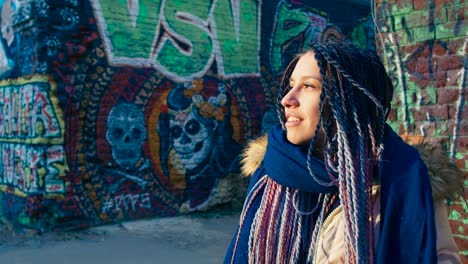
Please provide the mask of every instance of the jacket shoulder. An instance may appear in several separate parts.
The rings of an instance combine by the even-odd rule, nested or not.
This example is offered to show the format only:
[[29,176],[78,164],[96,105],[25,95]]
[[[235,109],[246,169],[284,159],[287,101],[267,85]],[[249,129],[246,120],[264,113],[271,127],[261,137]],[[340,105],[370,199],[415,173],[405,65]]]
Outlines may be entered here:
[[432,188],[432,194],[435,201],[451,198],[456,193],[461,193],[463,190],[463,183],[466,173],[460,170],[449,158],[441,148],[432,146],[425,144],[420,144],[416,145],[413,145],[418,151],[427,168]]

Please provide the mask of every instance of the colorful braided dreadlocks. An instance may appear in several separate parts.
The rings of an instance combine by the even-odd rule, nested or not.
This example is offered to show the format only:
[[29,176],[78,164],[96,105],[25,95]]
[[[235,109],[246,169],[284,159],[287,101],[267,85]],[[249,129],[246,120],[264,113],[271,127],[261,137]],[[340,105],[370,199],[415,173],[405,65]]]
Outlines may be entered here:
[[[342,43],[338,44],[334,43],[319,44],[313,43],[311,47],[319,66],[323,84],[321,96],[321,116],[312,141],[309,146],[307,166],[310,174],[316,181],[325,186],[334,184],[339,186],[339,197],[345,213],[345,255],[348,263],[367,263],[372,262],[374,253],[373,246],[372,191],[372,182],[379,179],[381,160],[383,149],[383,132],[386,118],[389,112],[393,89],[391,82],[386,72],[376,53],[372,51],[362,51],[351,44]],[[328,183],[315,176],[310,166],[310,160],[314,146],[322,146],[325,165],[331,179]],[[283,77],[277,105],[278,114],[284,130],[285,116],[284,109],[280,102],[289,90],[289,78],[300,57],[299,55],[288,66]],[[314,243],[317,238],[317,234],[322,224],[329,197],[323,200],[322,210],[316,221],[309,249],[309,259],[314,255]],[[338,174],[338,178],[331,176]]]

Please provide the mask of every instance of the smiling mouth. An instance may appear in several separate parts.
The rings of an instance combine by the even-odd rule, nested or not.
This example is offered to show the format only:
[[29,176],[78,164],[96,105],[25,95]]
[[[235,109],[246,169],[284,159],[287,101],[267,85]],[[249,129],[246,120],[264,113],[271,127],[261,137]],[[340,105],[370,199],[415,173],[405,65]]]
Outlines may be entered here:
[[301,120],[299,118],[291,116],[292,117],[288,117],[287,120],[287,122],[298,122]]
[[300,124],[301,124],[302,121],[303,120],[298,117],[292,116],[288,116],[286,120],[285,126],[286,125],[287,127],[291,127],[298,126]]

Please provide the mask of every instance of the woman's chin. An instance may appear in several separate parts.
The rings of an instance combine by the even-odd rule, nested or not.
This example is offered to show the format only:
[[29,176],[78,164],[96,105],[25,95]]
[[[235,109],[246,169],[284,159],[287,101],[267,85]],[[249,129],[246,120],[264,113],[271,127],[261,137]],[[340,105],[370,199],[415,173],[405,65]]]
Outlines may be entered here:
[[291,133],[288,133],[287,136],[287,140],[292,144],[300,146],[306,146],[310,143],[311,139],[309,139],[302,137],[298,135],[295,135]]

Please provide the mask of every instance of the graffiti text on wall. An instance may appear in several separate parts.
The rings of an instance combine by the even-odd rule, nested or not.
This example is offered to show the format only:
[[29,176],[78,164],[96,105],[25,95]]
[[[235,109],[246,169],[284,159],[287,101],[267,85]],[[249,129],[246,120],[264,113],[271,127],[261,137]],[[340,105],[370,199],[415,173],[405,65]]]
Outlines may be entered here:
[[320,42],[323,31],[327,25],[326,18],[321,15],[313,13],[302,7],[294,7],[284,1],[280,1],[277,8],[274,31],[271,40],[271,46],[270,50],[271,54],[271,62],[274,71],[279,71],[285,62],[291,58],[283,58],[287,46],[291,46],[292,43],[299,43],[298,38],[302,37],[301,47],[297,47],[292,51],[293,55],[309,43],[306,39],[313,40],[316,42]]
[[51,93],[55,92],[55,88],[43,77],[38,77],[33,80],[27,81],[20,79],[14,82],[0,82],[0,151],[1,155],[0,164],[0,190],[13,187],[18,195],[25,195],[35,193],[44,193],[48,195],[52,195],[64,193],[64,185],[60,177],[64,176],[66,169],[65,154],[63,146],[64,139],[62,131],[63,131],[62,115],[57,102],[52,99]]
[[250,0],[224,1],[206,1],[198,2],[177,0],[169,1],[127,1],[91,0],[106,48],[107,55],[111,63],[117,65],[149,66],[155,68],[171,78],[186,81],[203,76],[216,59],[219,75],[227,77],[254,76],[259,75],[260,69],[259,53],[260,35],[260,1]]
[[270,59],[273,72],[282,72],[296,54],[306,49],[311,42],[323,42],[343,40],[348,40],[364,49],[375,49],[373,28],[374,24],[370,18],[363,17],[356,20],[351,31],[346,31],[335,25],[336,21],[329,19],[326,12],[316,8],[322,7],[326,4],[316,4],[314,8],[308,5],[299,4],[295,1],[289,0],[282,0],[277,4],[272,33],[270,40]]
[[152,208],[151,207],[151,199],[149,193],[145,192],[140,194],[132,194],[118,195],[105,201],[103,207],[103,212],[115,211],[119,211],[123,210],[128,211],[130,210],[135,211],[140,207],[148,209]]

